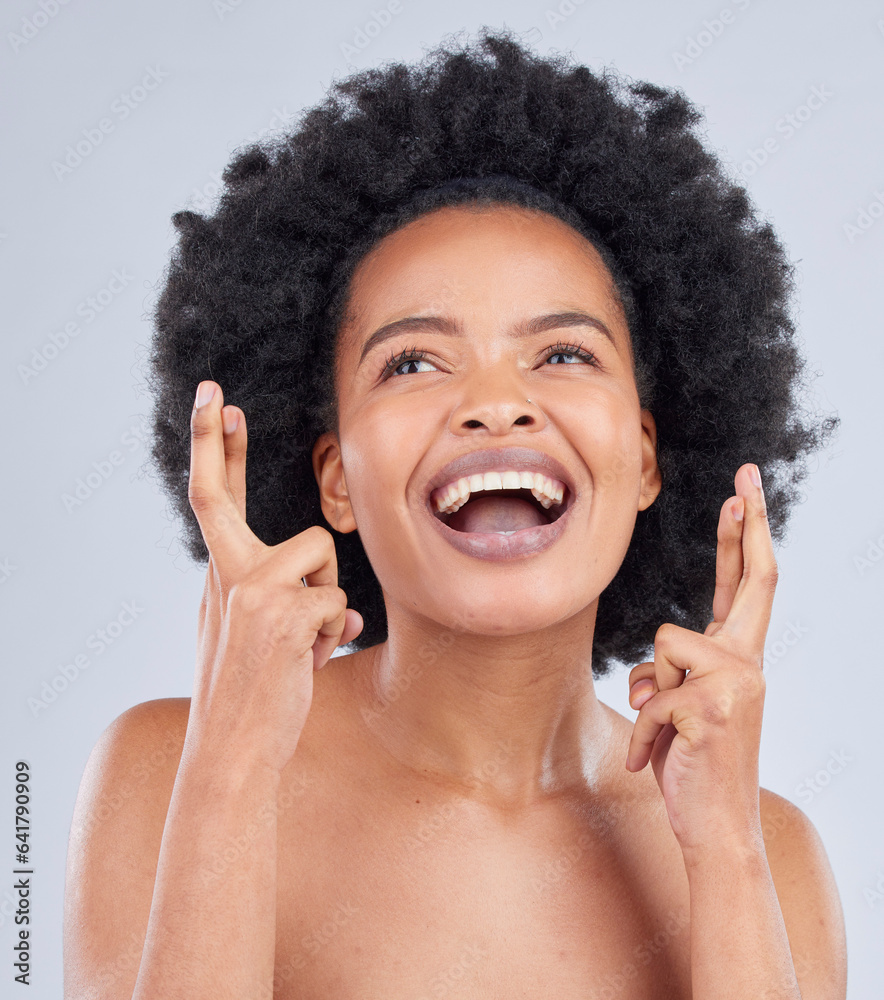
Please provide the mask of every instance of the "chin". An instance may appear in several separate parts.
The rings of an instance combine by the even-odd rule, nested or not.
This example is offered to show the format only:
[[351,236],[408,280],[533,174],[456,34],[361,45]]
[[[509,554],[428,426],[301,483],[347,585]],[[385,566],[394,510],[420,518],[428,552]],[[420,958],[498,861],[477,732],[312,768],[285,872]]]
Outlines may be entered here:
[[[538,601],[536,584],[518,601],[504,584],[496,594],[489,594],[487,587],[483,595],[462,590],[457,594],[434,593],[417,599],[417,605],[424,616],[455,632],[502,638],[528,634],[551,628],[587,610],[594,602],[588,597],[585,602],[575,601],[574,588],[553,587],[543,593],[543,599]],[[404,607],[415,607],[415,591],[411,592],[411,600]]]

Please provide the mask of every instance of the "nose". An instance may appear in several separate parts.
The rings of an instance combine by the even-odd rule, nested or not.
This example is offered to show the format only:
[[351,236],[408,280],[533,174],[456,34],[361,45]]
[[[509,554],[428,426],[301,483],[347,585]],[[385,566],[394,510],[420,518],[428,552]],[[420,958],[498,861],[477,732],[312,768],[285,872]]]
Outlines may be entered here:
[[523,389],[518,386],[497,386],[486,382],[483,386],[478,386],[460,401],[452,413],[449,426],[452,432],[461,436],[483,431],[495,436],[505,436],[515,427],[523,427],[534,432],[545,426],[546,420],[540,407],[525,396]]

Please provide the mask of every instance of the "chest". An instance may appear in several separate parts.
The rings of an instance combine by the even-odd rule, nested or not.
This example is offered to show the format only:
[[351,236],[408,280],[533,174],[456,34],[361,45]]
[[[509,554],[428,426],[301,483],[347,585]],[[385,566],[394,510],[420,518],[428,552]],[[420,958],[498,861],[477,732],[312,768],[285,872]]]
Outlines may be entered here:
[[280,825],[275,1000],[428,1000],[437,996],[489,1000],[503,996],[664,1000],[690,997],[689,904],[682,862],[667,829],[656,830],[657,817],[647,816],[633,828],[599,829],[585,816],[571,810],[546,812],[514,824],[490,824],[466,802],[414,803],[415,809],[343,809],[304,802],[296,820]]

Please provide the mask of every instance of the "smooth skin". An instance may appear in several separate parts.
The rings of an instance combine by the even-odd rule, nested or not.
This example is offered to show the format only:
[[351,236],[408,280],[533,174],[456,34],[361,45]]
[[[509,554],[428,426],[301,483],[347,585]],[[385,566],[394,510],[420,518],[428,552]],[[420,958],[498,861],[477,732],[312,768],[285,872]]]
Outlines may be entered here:
[[[635,724],[597,701],[588,666],[598,598],[620,566],[638,513],[660,490],[653,416],[638,405],[627,329],[607,272],[591,247],[564,224],[543,214],[499,208],[440,210],[393,233],[360,265],[338,354],[339,429],[317,440],[313,459],[324,515],[339,532],[358,529],[386,595],[389,642],[329,662],[331,651],[363,628],[338,585],[332,536],[318,525],[277,546],[264,546],[246,526],[246,414],[223,401],[221,386],[194,411],[190,497],[211,555],[201,612],[194,696],[137,705],[109,727],[90,758],[74,817],[66,898],[66,997],[411,997],[438,995],[443,988],[476,1000],[511,995],[580,997],[612,988],[620,998],[790,998],[844,1000],[846,975],[843,916],[825,851],[805,814],[757,784],[763,690],[762,653],[777,576],[761,490],[742,465],[721,510],[713,621],[702,635],[661,622],[653,659],[629,675]],[[544,552],[504,564],[476,560],[450,547],[428,521],[423,485],[448,460],[475,449],[513,445],[535,448],[560,460],[572,475],[578,496],[562,539]],[[588,327],[528,330],[528,318],[580,309],[600,319],[612,337]],[[367,349],[372,332],[405,316],[448,318],[448,327],[413,324]],[[122,792],[144,761],[157,760],[133,795]],[[388,367],[386,361],[416,346],[425,358]]]

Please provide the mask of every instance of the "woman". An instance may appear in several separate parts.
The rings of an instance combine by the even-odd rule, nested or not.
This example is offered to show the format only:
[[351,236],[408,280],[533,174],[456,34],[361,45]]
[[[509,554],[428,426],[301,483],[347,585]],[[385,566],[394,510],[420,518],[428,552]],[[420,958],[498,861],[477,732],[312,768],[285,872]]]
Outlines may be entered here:
[[[151,374],[156,395],[154,458],[187,529],[191,555],[208,560],[193,697],[138,704],[112,723],[91,755],[74,818],[66,899],[66,996],[71,997],[463,997],[845,997],[844,919],[826,854],[807,816],[758,784],[764,645],[777,575],[772,540],[782,534],[807,455],[822,445],[838,421],[808,422],[796,399],[802,368],[788,315],[789,269],[782,247],[693,134],[699,116],[680,94],[531,55],[505,32],[487,32],[472,46],[438,50],[420,66],[368,71],[344,81],[286,137],[235,156],[215,215],[177,214],[182,237],[158,310]],[[593,677],[646,656],[628,675],[635,725],[596,699]]]

